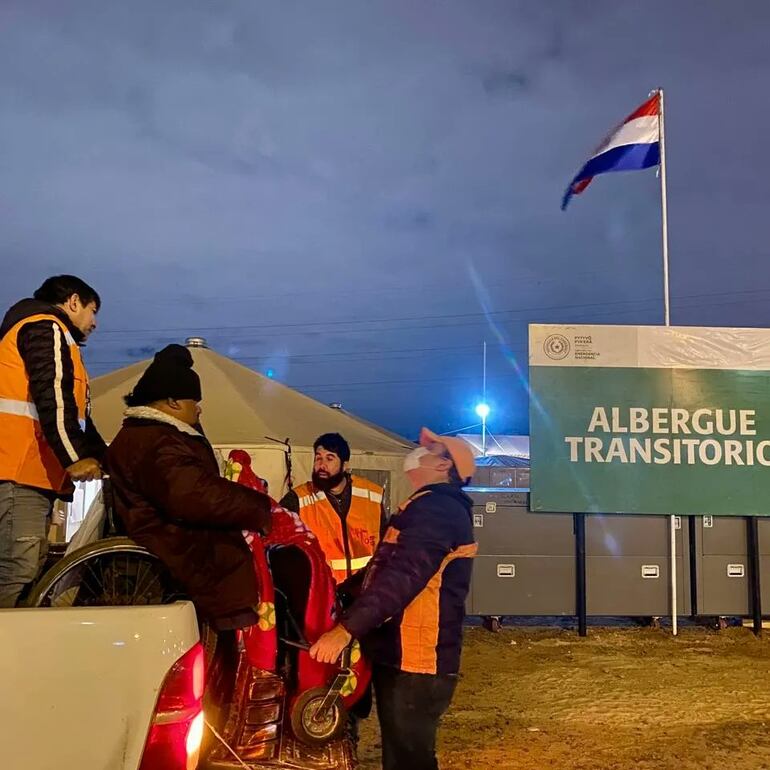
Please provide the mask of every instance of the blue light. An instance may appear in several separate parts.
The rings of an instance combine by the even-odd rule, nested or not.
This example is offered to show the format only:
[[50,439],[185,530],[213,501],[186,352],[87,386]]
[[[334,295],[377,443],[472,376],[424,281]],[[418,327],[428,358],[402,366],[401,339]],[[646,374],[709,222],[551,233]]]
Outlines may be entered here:
[[490,408],[488,404],[482,402],[475,407],[475,411],[479,418],[486,420],[490,413]]
[[275,374],[274,370],[271,368],[270,368],[266,370],[266,376],[269,378],[274,378]]

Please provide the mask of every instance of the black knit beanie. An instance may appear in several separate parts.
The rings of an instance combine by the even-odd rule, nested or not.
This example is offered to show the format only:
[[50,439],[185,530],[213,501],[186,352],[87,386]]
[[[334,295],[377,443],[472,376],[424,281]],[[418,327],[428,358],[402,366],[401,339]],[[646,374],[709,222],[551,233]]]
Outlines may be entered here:
[[156,353],[152,362],[137,383],[130,394],[125,397],[126,405],[131,406],[142,406],[168,398],[200,401],[202,397],[200,379],[192,368],[194,362],[190,351],[184,346],[172,343]]

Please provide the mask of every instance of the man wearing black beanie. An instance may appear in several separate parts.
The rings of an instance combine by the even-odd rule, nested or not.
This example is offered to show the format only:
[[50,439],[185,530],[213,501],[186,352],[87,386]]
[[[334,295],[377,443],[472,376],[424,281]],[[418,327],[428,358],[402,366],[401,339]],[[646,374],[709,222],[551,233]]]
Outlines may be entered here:
[[251,553],[242,535],[242,530],[263,531],[269,530],[271,502],[269,496],[222,478],[214,452],[199,427],[201,386],[190,351],[181,345],[169,345],[158,353],[125,400],[127,404],[123,426],[108,449],[107,458],[117,512],[129,536],[163,561],[196,605],[201,615],[219,630],[239,628],[257,623],[258,592]]

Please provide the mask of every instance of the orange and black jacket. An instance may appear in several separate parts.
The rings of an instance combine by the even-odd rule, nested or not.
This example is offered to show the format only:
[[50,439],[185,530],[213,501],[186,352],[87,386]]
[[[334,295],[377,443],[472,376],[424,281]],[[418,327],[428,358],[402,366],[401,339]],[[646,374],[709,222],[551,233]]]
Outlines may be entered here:
[[432,674],[456,674],[459,670],[465,602],[469,590],[473,557],[476,551],[472,525],[472,501],[457,484],[443,483],[427,486],[415,492],[390,520],[389,526],[366,571],[360,595],[345,612],[342,623],[375,663],[392,666],[408,672]]

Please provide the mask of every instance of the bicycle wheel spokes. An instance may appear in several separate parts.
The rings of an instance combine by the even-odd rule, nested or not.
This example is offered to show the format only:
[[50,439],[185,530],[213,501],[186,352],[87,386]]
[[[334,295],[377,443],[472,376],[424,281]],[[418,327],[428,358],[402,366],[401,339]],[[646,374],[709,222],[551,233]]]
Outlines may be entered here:
[[164,604],[174,600],[180,596],[161,564],[153,557],[147,554],[131,552],[116,552],[95,555],[78,565],[74,565],[52,585],[42,603],[47,606],[126,606]]
[[152,563],[144,561],[138,565],[136,580],[134,586],[133,599],[132,604],[146,604],[163,603],[163,586],[158,563]]

